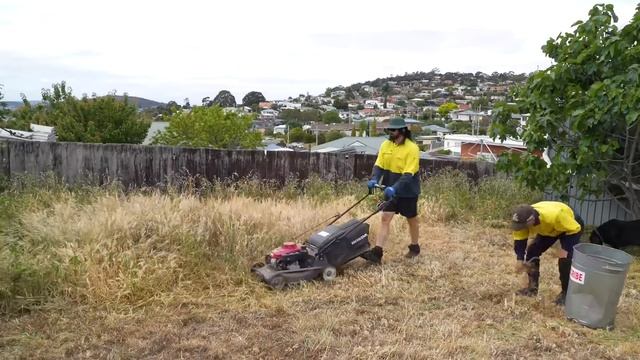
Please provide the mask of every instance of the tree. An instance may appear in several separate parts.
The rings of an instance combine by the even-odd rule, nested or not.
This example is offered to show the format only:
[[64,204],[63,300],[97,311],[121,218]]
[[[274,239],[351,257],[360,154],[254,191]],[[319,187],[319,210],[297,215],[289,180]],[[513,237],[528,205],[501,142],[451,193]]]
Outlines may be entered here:
[[396,103],[397,106],[401,107],[405,107],[406,105],[406,101],[404,100],[398,100]]
[[425,123],[427,125],[436,125],[441,127],[445,127],[447,125],[441,120],[435,119],[433,120],[426,120]]
[[124,101],[118,101],[114,96],[103,96],[105,97],[89,98],[85,97],[80,100],[70,97],[60,104],[53,107],[48,116],[49,124],[55,126],[57,136],[60,141],[65,141],[99,143],[124,143],[139,144],[145,139],[150,125],[150,121],[142,119],[138,116],[136,107],[128,102],[128,97],[124,96]]
[[470,134],[472,130],[471,123],[469,122],[457,121],[456,121],[449,123],[448,128],[454,133]]
[[341,122],[341,119],[336,111],[329,111],[322,114],[322,121],[326,124],[337,123]]
[[288,137],[290,142],[305,142],[305,140],[306,132],[301,128],[291,128],[289,132],[289,137]]
[[[216,105],[217,105],[224,108],[227,107],[234,107],[236,106],[236,102],[235,98],[231,93],[230,91],[226,90],[221,90],[215,97],[209,106]],[[264,102],[264,97],[263,96],[263,100],[259,100]],[[246,105],[249,106],[251,105]]]
[[46,108],[42,102],[34,106],[33,107],[24,94],[21,94],[23,105],[12,112],[11,119],[6,121],[4,125],[8,128],[19,130],[30,131],[30,123],[37,124],[41,124],[45,125],[49,124]]
[[344,135],[341,131],[337,130],[331,130],[326,133],[325,138],[326,142],[328,142],[336,140],[341,138],[345,136]]
[[316,138],[315,134],[309,133],[310,132],[305,132],[304,142],[307,143],[315,143],[316,139]]
[[165,107],[166,111],[166,115],[170,115],[174,113],[180,109],[181,107],[177,102],[172,100],[167,103]]
[[454,110],[458,109],[458,105],[452,102],[447,102],[439,106],[438,110],[438,114],[444,119],[448,119],[449,117],[449,113]]
[[344,100],[337,98],[333,100],[333,107],[340,110],[348,110],[348,102]]
[[383,107],[385,110],[387,107],[387,103],[388,97],[391,93],[391,89],[392,90],[388,82],[385,82],[381,89],[382,95],[384,96],[384,100]]
[[359,124],[359,131],[358,136],[362,137],[367,136],[368,124],[366,121],[361,121]]
[[441,121],[439,120],[435,120],[437,116],[437,111],[436,111],[432,109],[426,109],[420,117],[421,120],[428,121]]
[[[583,194],[606,195],[612,197],[635,218],[640,218],[640,46],[638,42],[640,31],[640,5],[629,24],[620,29],[614,24],[618,20],[612,5],[599,4],[590,9],[588,20],[574,23],[572,32],[561,34],[555,39],[549,39],[542,49],[555,63],[548,68],[534,73],[515,93],[519,107],[530,114],[521,136],[529,151],[521,155],[509,154],[501,157],[498,164],[501,169],[511,172],[522,182],[535,189],[550,190],[565,194],[569,186],[574,186]],[[509,135],[508,116],[502,114],[491,129],[491,135],[503,139]],[[548,150],[550,165],[534,154]]]
[[377,122],[374,120],[369,123],[369,136],[373,137],[377,136]]
[[246,148],[253,149],[261,143],[261,133],[251,130],[253,117],[249,115],[240,115],[234,112],[226,112],[220,107],[215,105],[211,107],[196,107],[190,113],[178,112],[170,117],[168,127],[153,138],[152,143],[179,146],[206,147],[228,149]]
[[256,106],[261,102],[267,101],[261,92],[253,91],[251,91],[244,96],[242,100],[242,104],[249,107]]
[[356,128],[354,124],[352,127],[352,128],[350,136],[353,137],[357,136],[356,135]]
[[413,135],[415,136],[422,135],[423,131],[421,126],[416,124],[410,126],[410,130],[412,134]]
[[303,123],[316,122],[321,121],[322,117],[322,113],[318,110],[313,109],[311,110],[306,110],[302,111],[297,109],[285,109],[280,112],[279,117],[287,121],[292,120],[298,121]]
[[60,84],[53,84],[52,89],[42,89],[42,103],[33,107],[22,94],[24,106],[15,113],[14,121],[23,129],[31,123],[55,126],[57,136],[60,141],[96,143],[140,143],[145,139],[150,125],[150,121],[139,115],[136,107],[130,103],[126,93],[121,100],[115,97],[115,92],[106,96],[89,98],[85,96],[79,99],[72,95],[72,90],[63,80]]
[[4,98],[4,95],[2,91],[4,85],[0,84],[0,126],[2,122],[4,122],[8,114],[8,111],[6,107],[6,103],[1,100]]
[[191,104],[190,106],[189,98],[185,98],[184,101],[184,105],[181,107],[184,109],[191,109]]
[[481,97],[476,100],[475,99],[472,103],[472,106],[474,109],[485,108],[485,109],[489,107],[489,98],[485,96],[481,96]]

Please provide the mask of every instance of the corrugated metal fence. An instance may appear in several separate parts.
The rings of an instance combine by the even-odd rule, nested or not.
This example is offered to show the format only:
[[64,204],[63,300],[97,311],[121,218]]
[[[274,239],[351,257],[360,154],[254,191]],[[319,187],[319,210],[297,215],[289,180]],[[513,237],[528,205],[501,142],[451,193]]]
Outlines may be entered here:
[[[597,226],[611,219],[628,220],[633,220],[632,216],[625,211],[615,200],[608,197],[587,196],[581,199],[579,191],[572,186],[568,191],[569,198],[568,203],[574,210],[578,214],[582,217],[586,225]],[[560,194],[545,194],[545,200],[561,200]]]

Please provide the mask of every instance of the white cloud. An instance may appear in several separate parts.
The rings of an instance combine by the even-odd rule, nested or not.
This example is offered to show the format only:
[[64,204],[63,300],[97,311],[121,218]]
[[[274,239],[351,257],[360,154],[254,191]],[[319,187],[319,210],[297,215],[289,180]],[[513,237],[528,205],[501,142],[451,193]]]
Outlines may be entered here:
[[[438,2],[414,1],[343,1],[329,0],[315,3],[295,1],[238,1],[221,3],[192,1],[111,1],[107,2],[11,0],[0,3],[0,32],[3,36],[0,57],[0,83],[4,84],[8,99],[15,99],[20,91],[36,98],[41,88],[61,80],[67,80],[77,94],[94,92],[103,93],[113,89],[163,101],[188,97],[197,104],[203,96],[214,96],[221,89],[229,89],[239,101],[247,91],[260,90],[269,98],[280,98],[308,92],[317,93],[329,86],[352,83],[389,75],[438,67],[443,71],[506,71],[527,72],[550,65],[539,49],[547,39],[569,29],[574,21],[585,18],[593,3],[585,0],[525,2],[515,1],[460,1]],[[613,1],[622,24],[627,23],[635,9],[635,1]]]

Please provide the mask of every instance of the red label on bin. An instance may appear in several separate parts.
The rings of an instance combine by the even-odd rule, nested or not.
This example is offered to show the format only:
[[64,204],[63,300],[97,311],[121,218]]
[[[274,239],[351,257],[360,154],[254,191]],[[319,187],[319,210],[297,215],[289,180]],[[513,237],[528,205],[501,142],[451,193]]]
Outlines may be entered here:
[[585,277],[585,273],[576,269],[575,269],[572,265],[570,275],[570,279],[575,282],[580,284],[584,284]]

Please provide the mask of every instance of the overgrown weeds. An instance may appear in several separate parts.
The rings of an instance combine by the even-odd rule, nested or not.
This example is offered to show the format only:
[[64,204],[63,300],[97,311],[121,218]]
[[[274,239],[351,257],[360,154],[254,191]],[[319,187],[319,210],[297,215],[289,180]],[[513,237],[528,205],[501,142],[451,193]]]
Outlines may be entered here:
[[499,223],[509,219],[510,212],[516,204],[529,203],[541,200],[542,196],[539,192],[532,191],[510,179],[503,176],[485,177],[475,183],[460,171],[448,169],[436,174],[425,181],[422,187],[427,203],[431,203],[433,207],[440,209],[440,221],[448,223],[476,222],[487,224]]
[[[245,281],[245,270],[256,257],[322,219],[329,218],[367,192],[364,184],[355,182],[339,183],[310,179],[302,181],[290,180],[283,184],[247,179],[230,182],[208,182],[191,178],[164,189],[143,189],[128,191],[116,183],[100,187],[85,185],[70,187],[50,176],[41,179],[17,178],[0,196],[0,220],[3,226],[0,247],[0,309],[5,313],[35,308],[57,297],[79,303],[140,305],[161,299],[165,302],[173,295],[192,293]],[[423,185],[422,216],[432,223],[503,221],[514,202],[532,200],[533,194],[502,178],[485,178],[475,185],[461,172],[447,170],[428,179]],[[373,209],[379,197],[372,197],[356,213]]]
[[[281,292],[269,291],[248,273],[249,266],[277,245],[347,207],[367,191],[363,183],[339,184],[314,180],[276,184],[246,180],[233,183],[202,183],[192,179],[168,188],[127,191],[121,185],[68,187],[54,180],[13,183],[0,195],[0,213],[3,219],[0,241],[0,358],[301,358],[320,359],[433,358],[639,358],[640,281],[638,263],[632,266],[620,304],[615,332],[603,334],[566,321],[561,310],[551,303],[559,289],[555,260],[542,258],[540,295],[536,298],[519,298],[512,295],[522,280],[510,273],[514,258],[508,229],[487,227],[508,220],[508,209],[517,203],[535,200],[506,179],[485,179],[476,184],[453,172],[444,172],[425,181],[420,214],[422,255],[413,261],[401,258],[409,241],[405,222],[394,219],[382,266],[371,266],[359,258],[350,263],[333,283],[311,282]],[[360,217],[375,207],[376,195],[347,215]],[[377,234],[380,217],[371,218],[372,238]]]

